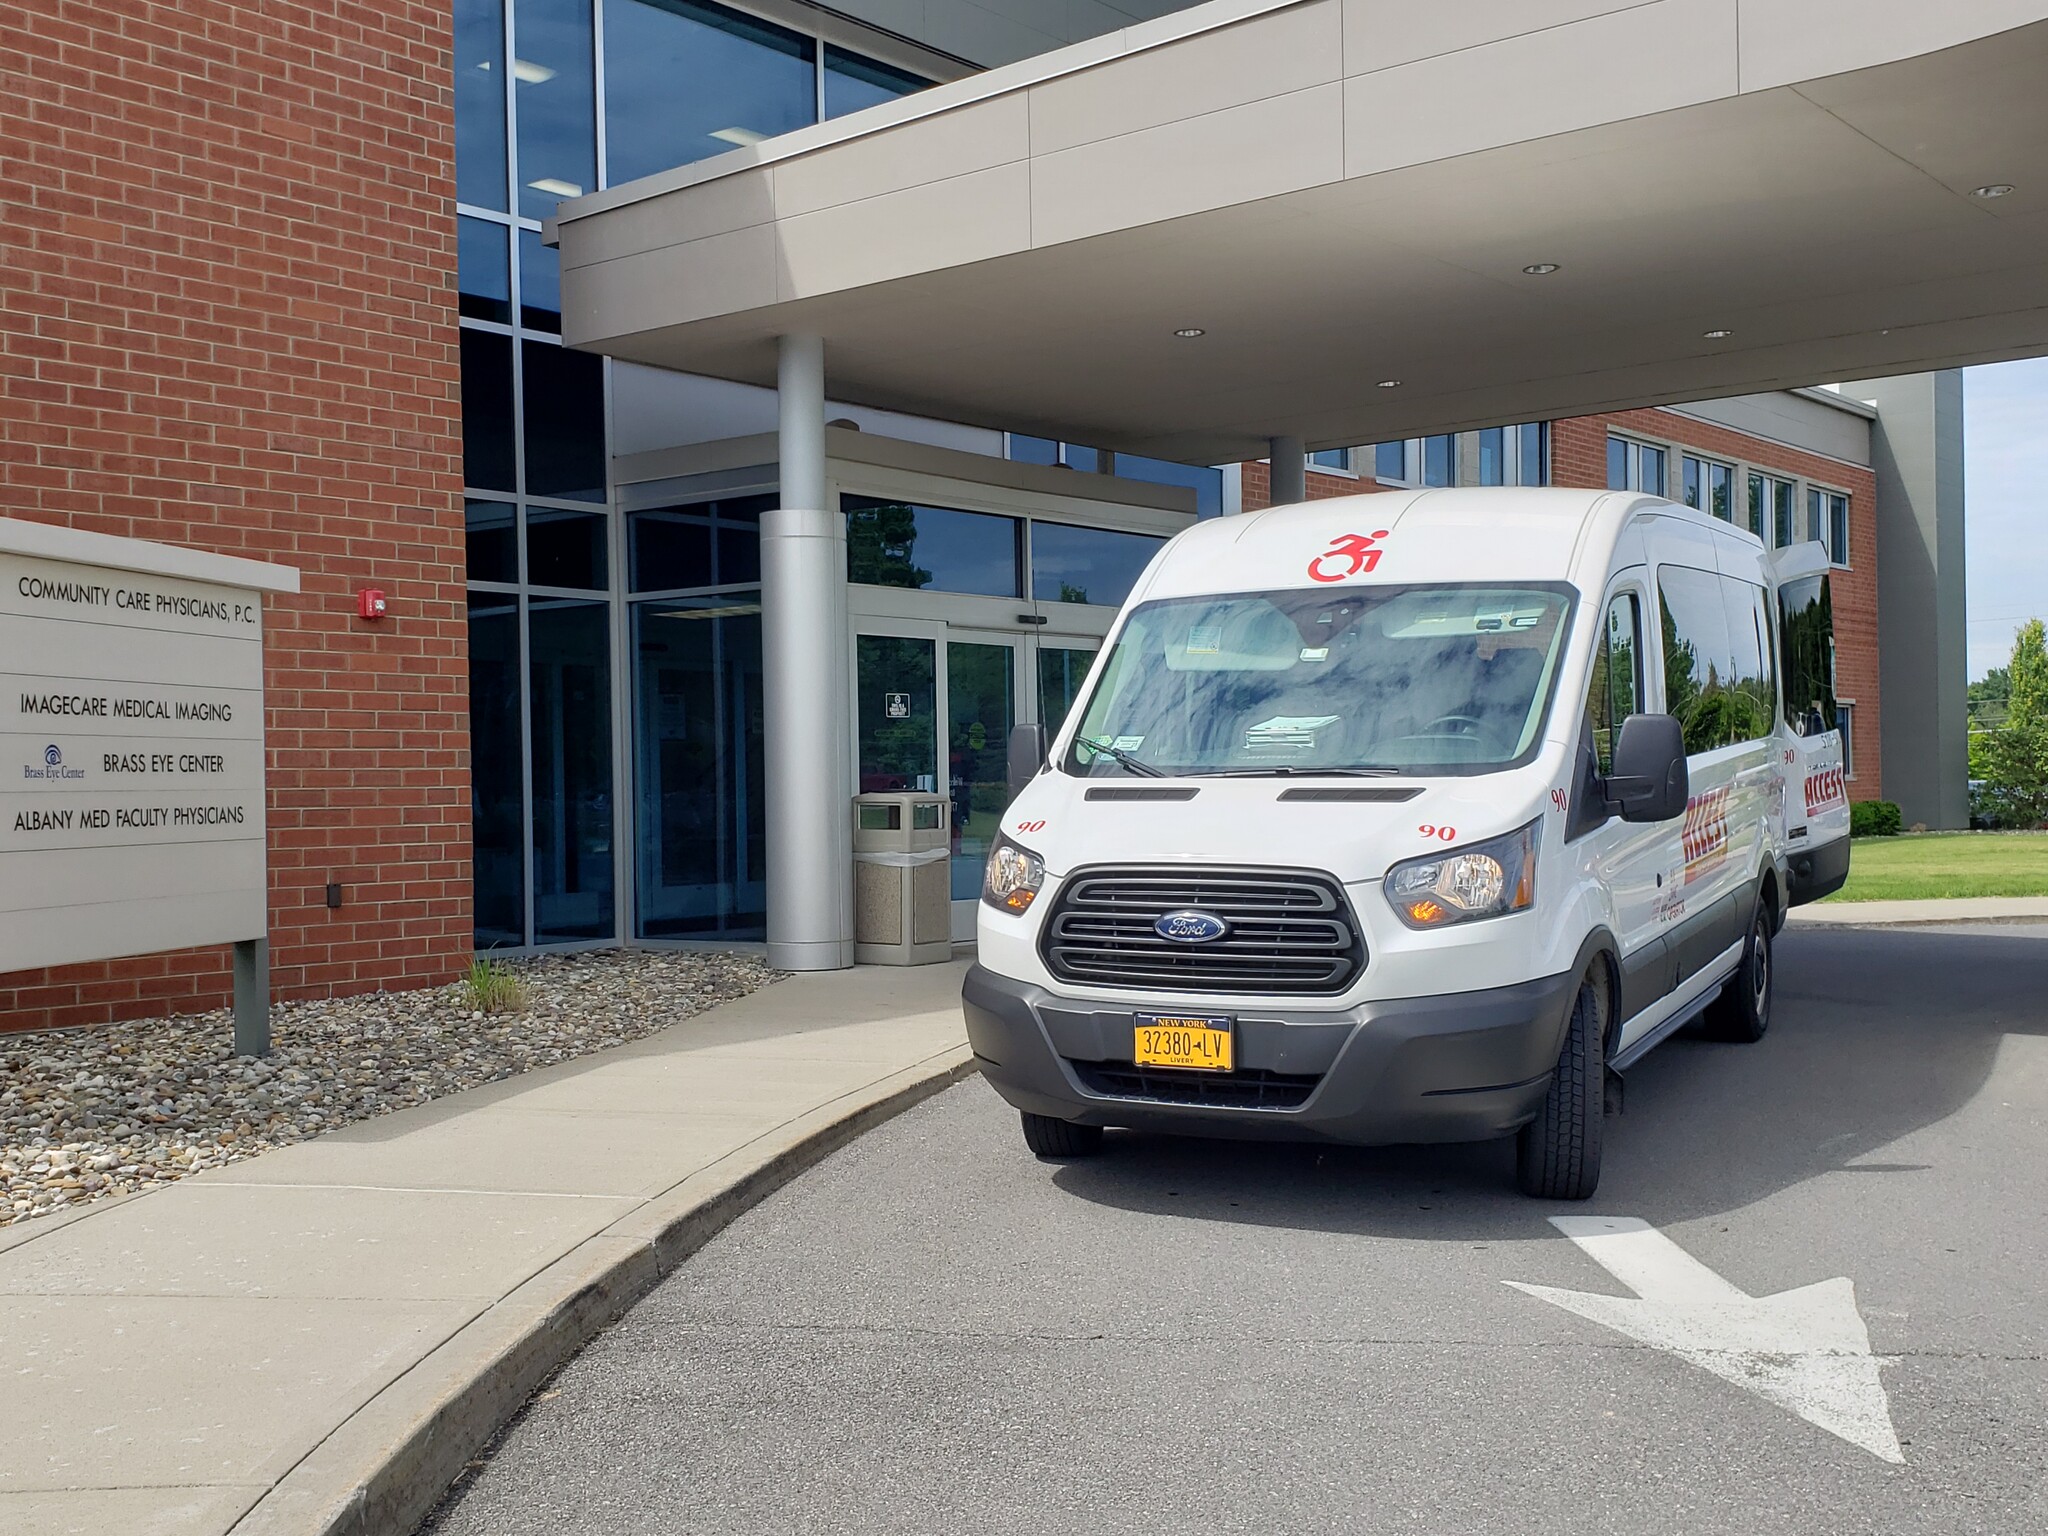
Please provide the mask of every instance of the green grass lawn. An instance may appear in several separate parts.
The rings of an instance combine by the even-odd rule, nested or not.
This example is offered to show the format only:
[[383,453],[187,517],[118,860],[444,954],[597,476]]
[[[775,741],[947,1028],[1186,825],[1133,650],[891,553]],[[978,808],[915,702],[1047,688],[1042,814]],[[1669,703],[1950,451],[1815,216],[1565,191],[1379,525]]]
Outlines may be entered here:
[[1854,840],[1849,879],[1842,891],[1826,900],[1843,901],[2003,896],[2048,896],[2048,833],[1991,833],[1961,832],[1912,834]]

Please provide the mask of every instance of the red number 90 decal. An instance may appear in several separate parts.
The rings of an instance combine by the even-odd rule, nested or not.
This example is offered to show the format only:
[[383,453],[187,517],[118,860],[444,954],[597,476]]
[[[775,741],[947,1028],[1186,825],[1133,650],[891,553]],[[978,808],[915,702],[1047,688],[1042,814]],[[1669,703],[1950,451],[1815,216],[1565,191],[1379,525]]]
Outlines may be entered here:
[[1447,842],[1455,840],[1456,832],[1455,827],[1430,824],[1423,824],[1418,827],[1419,834],[1426,839],[1433,838],[1440,841]]
[[1021,822],[1016,825],[1016,831],[1028,833],[1042,831],[1047,824],[1044,819],[1033,820]]

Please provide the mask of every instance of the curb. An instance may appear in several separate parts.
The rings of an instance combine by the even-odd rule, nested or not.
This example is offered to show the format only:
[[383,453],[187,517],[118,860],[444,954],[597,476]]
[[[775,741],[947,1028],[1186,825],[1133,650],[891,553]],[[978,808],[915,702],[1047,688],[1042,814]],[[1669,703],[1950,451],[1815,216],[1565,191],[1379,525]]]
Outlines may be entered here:
[[727,1225],[825,1157],[873,1128],[975,1073],[974,1058],[963,1044],[817,1109],[728,1154],[588,1239],[485,1309],[365,1403],[276,1482],[231,1526],[231,1536],[410,1536],[474,1458],[557,1370]]

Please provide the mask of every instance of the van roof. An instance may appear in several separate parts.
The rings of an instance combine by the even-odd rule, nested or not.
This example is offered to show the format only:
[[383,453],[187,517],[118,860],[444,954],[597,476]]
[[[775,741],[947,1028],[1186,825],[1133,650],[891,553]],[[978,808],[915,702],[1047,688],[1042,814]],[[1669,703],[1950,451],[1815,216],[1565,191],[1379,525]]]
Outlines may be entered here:
[[1462,581],[1569,582],[1583,586],[1581,566],[1598,566],[1587,579],[1602,585],[1614,545],[1630,518],[1643,513],[1682,519],[1691,530],[1710,530],[1762,551],[1754,536],[1692,508],[1638,492],[1544,488],[1458,488],[1383,492],[1320,500],[1205,521],[1178,534],[1154,565],[1140,595],[1147,598],[1353,584],[1400,584]]

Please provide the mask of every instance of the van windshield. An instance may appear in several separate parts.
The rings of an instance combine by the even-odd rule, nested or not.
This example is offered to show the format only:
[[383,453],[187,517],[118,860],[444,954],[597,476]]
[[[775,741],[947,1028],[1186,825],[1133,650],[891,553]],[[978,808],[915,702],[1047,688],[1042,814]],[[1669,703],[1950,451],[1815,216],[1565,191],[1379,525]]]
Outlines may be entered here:
[[1080,775],[1387,772],[1418,775],[1484,773],[1519,763],[1535,751],[1557,675],[1574,595],[1567,587],[1459,584],[1321,591],[1292,590],[1172,599],[1142,604],[1123,626],[1083,714],[1065,769]]

